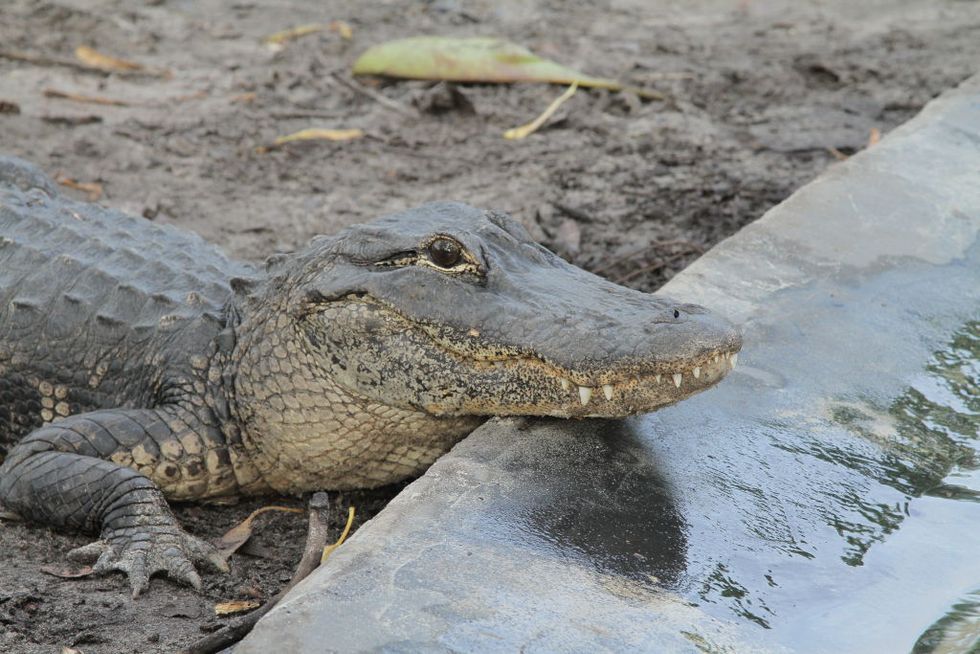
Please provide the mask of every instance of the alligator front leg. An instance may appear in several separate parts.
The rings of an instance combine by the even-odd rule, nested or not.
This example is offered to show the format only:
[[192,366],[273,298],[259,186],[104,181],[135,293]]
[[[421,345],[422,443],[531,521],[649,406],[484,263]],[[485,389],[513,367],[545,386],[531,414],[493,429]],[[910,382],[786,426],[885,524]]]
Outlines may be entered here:
[[[68,417],[33,431],[12,450],[0,468],[0,503],[26,519],[69,530],[102,534],[99,541],[72,551],[68,558],[80,562],[93,562],[96,573],[117,570],[127,573],[134,598],[147,588],[151,576],[159,572],[200,589],[201,581],[194,564],[202,564],[226,573],[228,566],[213,546],[182,531],[154,479],[184,489],[183,496],[190,498],[195,487],[202,496],[209,484],[207,459],[228,461],[220,437],[187,411],[171,407],[151,410],[104,410]],[[214,473],[231,475],[229,465],[212,466]]]

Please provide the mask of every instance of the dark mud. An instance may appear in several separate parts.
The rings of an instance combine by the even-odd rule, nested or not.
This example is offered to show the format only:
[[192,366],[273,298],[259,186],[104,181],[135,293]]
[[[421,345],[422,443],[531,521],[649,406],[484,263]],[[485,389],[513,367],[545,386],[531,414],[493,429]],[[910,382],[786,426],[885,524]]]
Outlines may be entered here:
[[[785,2],[762,0],[682,2],[474,2],[336,3],[148,0],[144,3],[12,0],[0,6],[0,49],[68,59],[78,44],[172,72],[172,77],[103,75],[0,57],[0,151],[30,158],[50,172],[103,187],[100,203],[196,231],[249,260],[294,248],[314,235],[433,199],[456,199],[512,212],[544,243],[586,268],[640,289],[653,290],[712,245],[760,215],[837,160],[868,145],[873,130],[885,133],[913,115],[926,101],[976,71],[980,8],[973,2]],[[261,517],[252,555],[235,555],[230,577],[207,576],[203,596],[156,579],[147,595],[133,603],[122,578],[63,580],[40,573],[41,565],[64,565],[63,552],[88,540],[13,523],[0,525],[0,652],[57,652],[65,645],[90,653],[175,651],[224,623],[212,613],[215,601],[271,597],[287,581],[302,549],[306,518],[290,513]],[[630,94],[579,91],[543,130],[518,143],[501,139],[503,130],[530,121],[561,91],[534,85],[460,87],[469,103],[449,103],[431,83],[381,82],[370,87],[401,107],[397,110],[337,80],[365,47],[386,39],[423,33],[504,36],[567,64],[663,92],[667,101],[645,102]],[[262,504],[301,501],[270,498],[223,507],[185,506],[177,511],[192,533],[214,538]],[[306,127],[362,128],[368,136],[346,143],[305,143],[258,154],[256,147]],[[273,52],[260,39],[281,28],[344,19],[354,30],[349,42],[333,31],[310,35]],[[351,503],[366,520],[394,490],[332,496],[338,524]],[[51,91],[108,97],[127,106],[86,104],[49,96]]]

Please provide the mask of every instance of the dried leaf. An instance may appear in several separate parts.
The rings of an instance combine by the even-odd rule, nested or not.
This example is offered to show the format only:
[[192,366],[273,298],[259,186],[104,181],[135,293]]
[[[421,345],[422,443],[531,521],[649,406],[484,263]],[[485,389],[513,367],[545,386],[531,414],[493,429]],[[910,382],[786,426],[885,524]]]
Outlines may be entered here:
[[20,107],[17,103],[10,101],[0,100],[0,114],[20,114]]
[[355,128],[351,129],[333,129],[309,128],[287,135],[276,138],[271,146],[261,146],[255,149],[257,152],[261,153],[291,142],[313,140],[344,141],[357,139],[364,136],[363,130]]
[[71,647],[63,646],[61,650],[61,654],[83,654],[81,650]]
[[333,31],[340,35],[344,40],[351,40],[353,37],[353,31],[349,24],[341,20],[334,20],[329,23],[329,31]]
[[94,182],[87,183],[79,182],[72,178],[60,174],[56,176],[56,181],[60,184],[69,188],[82,191],[87,193],[87,198],[89,202],[94,202],[101,198],[103,192],[103,188],[101,184]]
[[293,40],[328,29],[328,24],[307,24],[298,26],[285,30],[274,33],[264,38],[263,42],[269,45],[282,45],[289,41]]
[[97,96],[92,96],[81,94],[70,93],[49,88],[43,91],[44,96],[47,97],[70,100],[77,102],[113,106],[129,106],[128,102]]
[[321,564],[326,561],[330,554],[342,544],[346,539],[352,526],[355,514],[355,509],[353,506],[349,508],[348,517],[345,527],[341,535],[334,544],[324,547],[320,561]]
[[114,72],[140,71],[144,69],[142,65],[129,61],[109,56],[101,53],[87,46],[78,46],[75,51],[76,58],[83,63],[91,67]]
[[173,75],[169,71],[151,69],[135,62],[117,58],[101,53],[90,47],[84,45],[76,47],[75,54],[76,58],[86,67],[107,72],[124,73],[136,73],[169,78]]
[[644,97],[663,98],[659,93],[626,87],[616,80],[593,77],[536,55],[523,46],[494,37],[477,37],[465,38],[422,36],[391,41],[372,47],[358,58],[353,67],[354,75],[383,75],[392,77],[463,82],[545,82],[565,85],[576,83],[580,86],[616,90],[628,89]]
[[574,95],[578,87],[578,82],[573,82],[569,88],[549,105],[544,112],[531,122],[516,128],[510,129],[504,132],[504,138],[511,140],[518,140],[526,137],[541,127],[555,112],[562,104]]
[[298,26],[285,30],[274,33],[263,39],[264,43],[271,46],[282,47],[288,42],[312,34],[318,33],[324,31],[331,31],[340,35],[344,39],[349,41],[352,37],[352,28],[344,21],[335,20],[325,24],[321,23],[307,24]]
[[233,95],[229,102],[236,103],[250,104],[257,99],[257,93],[253,92],[248,92],[240,94],[234,96]]
[[94,573],[92,566],[84,566],[77,568],[61,568],[54,566],[42,566],[38,569],[43,573],[60,578],[69,579],[86,577]]
[[219,616],[239,613],[253,610],[261,606],[261,602],[253,600],[235,600],[215,604],[214,609],[214,613]]
[[877,127],[872,127],[869,133],[869,137],[867,145],[869,148],[875,145],[880,141],[881,135],[880,131]]
[[217,542],[216,546],[220,553],[227,559],[250,538],[253,532],[253,522],[259,515],[271,511],[279,511],[293,513],[303,513],[303,509],[281,506],[266,506],[253,511],[247,518],[237,525],[226,532]]

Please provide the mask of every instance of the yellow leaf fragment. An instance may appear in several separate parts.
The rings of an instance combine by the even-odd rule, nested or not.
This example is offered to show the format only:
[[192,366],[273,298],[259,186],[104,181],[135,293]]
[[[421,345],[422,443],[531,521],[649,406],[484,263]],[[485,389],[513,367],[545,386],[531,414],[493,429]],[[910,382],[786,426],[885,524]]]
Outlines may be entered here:
[[275,138],[274,145],[280,145],[294,141],[313,140],[345,141],[360,138],[364,136],[363,130],[357,128],[347,129],[334,129],[308,128],[288,135]]
[[328,29],[328,24],[315,23],[317,24],[307,24],[298,26],[272,34],[263,39],[263,42],[270,45],[282,45],[289,41],[293,40]]
[[226,532],[217,542],[216,546],[220,553],[227,559],[249,539],[253,532],[253,522],[259,515],[271,511],[277,511],[293,513],[304,513],[303,509],[273,505],[259,508],[254,511],[243,521]]
[[268,45],[277,46],[283,46],[288,42],[308,35],[326,31],[331,31],[336,33],[346,40],[350,40],[353,34],[350,25],[343,21],[338,20],[334,20],[327,23],[319,23],[305,24],[277,32],[266,37],[262,41]]
[[332,552],[340,546],[346,539],[352,526],[355,514],[355,509],[352,505],[349,509],[347,522],[341,535],[335,543],[324,548],[320,563],[325,562]]
[[557,110],[562,104],[574,95],[578,87],[578,82],[573,82],[566,91],[549,105],[544,112],[531,122],[516,128],[510,129],[504,132],[504,138],[510,140],[518,140],[526,137],[539,129]]
[[168,70],[153,69],[131,61],[118,58],[103,54],[90,47],[82,45],[75,48],[75,57],[85,67],[106,72],[113,72],[123,74],[139,74],[156,76],[168,79],[172,77],[172,73]]
[[344,40],[351,40],[353,37],[353,31],[349,24],[341,20],[334,20],[329,23],[329,30],[338,33]]
[[113,57],[103,54],[87,46],[78,46],[75,51],[76,58],[83,63],[91,67],[113,72],[128,71],[139,71],[144,69],[143,66],[134,62]]
[[58,183],[69,188],[85,192],[89,202],[94,202],[101,198],[103,191],[102,185],[96,182],[83,183],[62,174],[58,174],[55,179]]
[[257,99],[257,93],[253,92],[247,92],[245,93],[239,94],[231,97],[229,101],[232,103],[238,103],[249,104],[253,102]]
[[364,136],[363,130],[357,128],[347,129],[336,129],[308,128],[288,135],[277,137],[270,146],[260,146],[256,148],[256,152],[263,153],[275,148],[291,142],[316,140],[339,141],[345,141],[357,139]]
[[216,603],[214,607],[214,613],[219,616],[239,613],[253,610],[261,606],[261,602],[254,600],[236,600],[224,602]]

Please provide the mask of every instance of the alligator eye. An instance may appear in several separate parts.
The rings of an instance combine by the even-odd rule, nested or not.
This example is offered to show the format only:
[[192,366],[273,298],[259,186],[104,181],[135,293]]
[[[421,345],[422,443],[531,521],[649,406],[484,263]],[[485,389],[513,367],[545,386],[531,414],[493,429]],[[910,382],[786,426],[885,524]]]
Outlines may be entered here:
[[429,244],[427,249],[429,257],[433,263],[442,268],[452,268],[462,261],[462,251],[460,245],[453,240],[446,238],[437,238]]

